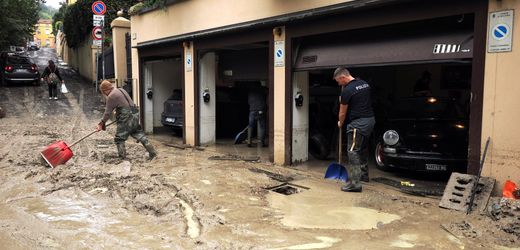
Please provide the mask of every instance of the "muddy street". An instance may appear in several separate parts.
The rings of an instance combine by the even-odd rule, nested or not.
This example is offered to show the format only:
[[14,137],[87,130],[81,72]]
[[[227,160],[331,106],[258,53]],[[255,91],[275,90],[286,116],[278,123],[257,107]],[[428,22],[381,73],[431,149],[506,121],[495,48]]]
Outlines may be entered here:
[[[66,164],[53,169],[47,166],[40,157],[40,151],[57,140],[72,142],[94,130],[104,111],[104,104],[94,85],[85,81],[66,65],[60,65],[69,93],[58,95],[59,100],[49,100],[45,85],[4,86],[0,87],[0,106],[6,110],[6,117],[0,120],[0,244],[3,249],[327,249],[505,249],[520,246],[518,237],[501,229],[487,216],[476,213],[468,216],[460,212],[438,208],[439,198],[410,196],[373,182],[366,184],[362,193],[344,193],[339,190],[341,183],[323,179],[322,173],[305,169],[276,166],[266,161],[212,160],[211,157],[223,155],[213,147],[187,148],[166,146],[173,143],[180,144],[181,140],[170,135],[150,136],[160,155],[152,161],[146,161],[146,150],[132,139],[127,141],[128,159],[123,161],[118,159],[113,139],[115,125],[95,134],[72,148],[74,155]],[[42,49],[30,54],[42,71],[48,59],[56,59],[53,50]],[[441,224],[472,225],[461,229],[461,235],[455,235],[441,228]],[[291,187],[281,186],[290,181]]]

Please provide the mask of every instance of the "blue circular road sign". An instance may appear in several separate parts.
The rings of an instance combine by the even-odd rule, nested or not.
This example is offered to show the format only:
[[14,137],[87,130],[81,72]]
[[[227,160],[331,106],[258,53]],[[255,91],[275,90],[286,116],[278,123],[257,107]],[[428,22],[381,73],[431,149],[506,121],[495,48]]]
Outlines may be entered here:
[[280,57],[278,58],[282,57],[283,53],[284,52],[280,49],[279,48],[276,52],[277,57]]
[[498,40],[502,40],[502,39],[506,38],[509,32],[509,28],[507,25],[503,24],[497,24],[493,29],[492,34],[494,38],[494,39]]
[[95,1],[92,5],[92,11],[97,15],[101,15],[105,14],[106,10],[106,5],[101,1]]

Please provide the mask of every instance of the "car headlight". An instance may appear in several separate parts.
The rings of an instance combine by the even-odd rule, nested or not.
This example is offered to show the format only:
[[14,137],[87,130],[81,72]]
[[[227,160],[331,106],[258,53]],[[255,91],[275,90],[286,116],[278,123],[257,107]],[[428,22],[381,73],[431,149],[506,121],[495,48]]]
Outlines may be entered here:
[[394,130],[387,130],[383,135],[383,140],[385,143],[386,144],[392,146],[398,143],[399,139],[399,137],[398,133]]

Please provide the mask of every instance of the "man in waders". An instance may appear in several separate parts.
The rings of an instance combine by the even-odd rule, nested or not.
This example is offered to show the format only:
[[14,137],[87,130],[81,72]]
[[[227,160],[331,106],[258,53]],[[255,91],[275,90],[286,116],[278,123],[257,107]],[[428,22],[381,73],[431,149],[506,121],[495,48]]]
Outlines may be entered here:
[[109,81],[105,80],[101,83],[100,88],[101,92],[106,96],[106,108],[102,120],[97,126],[96,130],[98,131],[107,129],[106,128],[105,124],[113,110],[116,109],[116,115],[117,125],[116,134],[114,140],[117,147],[119,157],[122,159],[126,158],[125,142],[128,138],[129,134],[139,142],[141,142],[149,154],[148,160],[151,160],[158,155],[152,144],[148,140],[143,131],[139,123],[139,110],[131,99],[127,92],[123,89],[119,88],[114,88],[112,84]]
[[363,80],[354,78],[347,69],[340,67],[335,70],[333,77],[342,88],[340,99],[340,106],[338,122],[338,126],[341,132],[346,119],[347,122],[347,147],[350,169],[350,179],[345,186],[340,189],[346,192],[362,192],[362,187],[360,181],[368,182],[368,158],[364,151],[366,149],[370,135],[375,125],[375,120],[371,105],[370,90],[370,85]]

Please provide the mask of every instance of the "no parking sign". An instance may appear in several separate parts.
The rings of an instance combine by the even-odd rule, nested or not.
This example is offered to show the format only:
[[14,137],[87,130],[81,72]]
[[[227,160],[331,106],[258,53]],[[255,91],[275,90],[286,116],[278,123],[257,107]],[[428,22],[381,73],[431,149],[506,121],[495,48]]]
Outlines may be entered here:
[[514,14],[514,10],[504,10],[506,11],[491,12],[489,17],[488,36],[488,53],[504,52],[508,52],[512,51],[513,24]]

